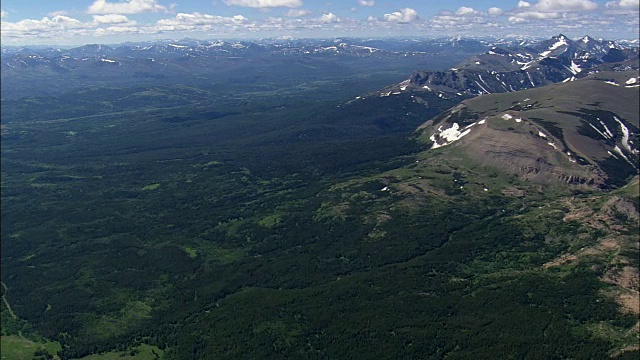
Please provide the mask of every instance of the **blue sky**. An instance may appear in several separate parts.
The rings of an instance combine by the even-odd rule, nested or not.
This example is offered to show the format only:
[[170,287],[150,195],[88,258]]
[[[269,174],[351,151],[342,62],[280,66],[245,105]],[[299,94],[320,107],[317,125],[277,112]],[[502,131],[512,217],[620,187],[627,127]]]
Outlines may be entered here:
[[463,36],[508,35],[543,37],[561,33],[575,37],[587,34],[594,37],[634,39],[638,37],[638,0],[450,0],[446,1],[426,0],[96,0],[2,0],[1,35],[3,45],[50,44],[71,45],[91,43],[115,43],[156,39],[173,39],[185,37],[208,39],[276,37],[324,37],[351,36],[366,37],[411,36],[422,37],[459,35]]

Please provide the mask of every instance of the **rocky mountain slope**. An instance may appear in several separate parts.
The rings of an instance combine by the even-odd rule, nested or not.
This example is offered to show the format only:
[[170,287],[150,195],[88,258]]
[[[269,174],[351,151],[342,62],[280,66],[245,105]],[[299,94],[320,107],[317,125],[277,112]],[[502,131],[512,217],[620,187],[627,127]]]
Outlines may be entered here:
[[599,72],[575,81],[510,93],[487,95],[468,100],[425,123],[419,128],[424,140],[430,142],[432,151],[450,153],[468,158],[472,161],[499,168],[536,182],[547,183],[563,183],[603,188],[623,185],[638,172],[639,134],[638,98],[640,83],[637,70],[618,72]]
[[510,92],[537,87],[560,82],[572,81],[598,71],[600,66],[627,61],[626,67],[638,69],[638,49],[625,47],[614,41],[596,40],[587,35],[576,42],[561,34],[548,40],[536,43],[511,46],[496,46],[481,54],[470,57],[448,71],[419,71],[404,82],[382,90],[380,94],[391,93],[408,90],[419,92],[434,91],[448,97],[457,96]]

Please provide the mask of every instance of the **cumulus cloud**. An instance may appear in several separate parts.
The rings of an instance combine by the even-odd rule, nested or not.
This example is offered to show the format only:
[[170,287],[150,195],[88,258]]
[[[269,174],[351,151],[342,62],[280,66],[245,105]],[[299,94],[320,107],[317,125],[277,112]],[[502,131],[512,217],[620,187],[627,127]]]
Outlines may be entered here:
[[592,1],[588,0],[539,0],[532,8],[539,11],[588,11],[595,10],[598,6],[598,4]]
[[98,36],[117,35],[128,34],[132,34],[139,33],[140,29],[133,27],[111,26],[106,28],[98,28],[94,30],[94,35]]
[[488,14],[492,16],[498,16],[502,14],[503,12],[504,11],[500,8],[496,7],[492,7],[488,9]]
[[463,6],[463,7],[458,8],[455,13],[456,15],[463,16],[477,15],[480,14],[479,12],[472,8]]
[[408,8],[404,8],[399,11],[384,15],[384,20],[388,22],[408,23],[414,21],[418,19],[418,14],[414,9]]
[[335,23],[340,22],[340,18],[334,14],[333,13],[329,13],[327,14],[323,14],[319,19],[320,22],[325,23]]
[[299,17],[306,16],[312,13],[310,12],[312,11],[300,9],[290,9],[284,14],[288,17]]
[[168,12],[167,8],[157,3],[157,0],[127,0],[123,2],[112,3],[105,0],[95,0],[93,4],[87,9],[87,13],[92,14],[136,14],[148,12]]
[[62,32],[66,30],[82,28],[87,25],[76,19],[61,15],[51,18],[45,17],[40,20],[30,19],[25,19],[15,23],[2,21],[2,35],[5,36],[38,35],[47,33]]
[[519,13],[518,12],[517,17],[525,19],[555,19],[561,17],[561,14],[557,12],[547,12],[527,11],[529,12],[525,12]]
[[375,0],[359,0],[358,2],[360,6],[374,6],[375,4]]
[[610,1],[606,3],[606,7],[612,9],[620,9],[633,10],[638,11],[640,8],[640,0],[622,0],[618,1]]
[[196,26],[220,24],[241,24],[249,20],[241,15],[236,15],[232,17],[227,17],[204,14],[197,12],[194,13],[178,13],[174,19],[162,19],[157,21],[157,25],[169,27],[176,26]]
[[510,16],[508,19],[508,21],[514,24],[523,23],[527,21],[526,19],[520,17],[514,16]]
[[229,6],[235,6],[257,8],[266,8],[283,7],[294,8],[299,7],[303,5],[303,0],[223,0],[224,3]]
[[534,5],[525,1],[519,1],[516,9],[510,11],[510,16],[507,20],[511,23],[517,24],[527,22],[530,20],[550,20],[560,19],[577,21],[577,18],[582,16],[578,13],[591,11],[598,8],[598,4],[590,0],[538,0]]
[[4,10],[0,10],[0,18],[4,18],[8,16],[8,13]]
[[94,15],[93,18],[94,22],[101,24],[118,24],[127,23],[130,21],[126,16],[117,14],[110,14],[106,15]]

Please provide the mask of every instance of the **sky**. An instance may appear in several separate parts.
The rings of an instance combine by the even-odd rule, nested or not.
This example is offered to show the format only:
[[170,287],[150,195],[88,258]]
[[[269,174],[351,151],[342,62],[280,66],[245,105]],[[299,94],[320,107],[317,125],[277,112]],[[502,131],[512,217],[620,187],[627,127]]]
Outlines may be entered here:
[[589,35],[595,38],[620,39],[635,39],[639,37],[639,0],[446,0],[203,0],[1,0],[0,37],[2,45],[79,45],[91,43],[115,44],[130,41],[191,38],[202,39],[241,39],[264,38],[391,37],[400,36],[423,37],[458,36],[508,36],[545,37],[562,33],[571,37]]

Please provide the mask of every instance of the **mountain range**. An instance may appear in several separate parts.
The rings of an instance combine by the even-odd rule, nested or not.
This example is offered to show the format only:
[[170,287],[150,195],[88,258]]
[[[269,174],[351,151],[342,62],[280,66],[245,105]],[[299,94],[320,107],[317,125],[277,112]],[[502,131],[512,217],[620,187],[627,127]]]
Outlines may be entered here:
[[494,47],[481,54],[472,56],[448,71],[419,71],[402,83],[381,91],[381,93],[396,92],[400,90],[425,91],[435,91],[447,96],[477,95],[518,91],[560,82],[572,81],[598,71],[601,67],[605,68],[610,64],[617,64],[620,68],[638,69],[638,49],[625,47],[613,41],[597,40],[586,36],[576,42],[561,34],[550,39],[536,43],[512,47]]

